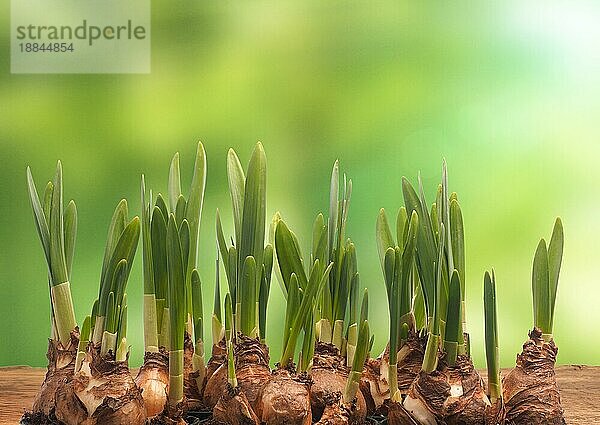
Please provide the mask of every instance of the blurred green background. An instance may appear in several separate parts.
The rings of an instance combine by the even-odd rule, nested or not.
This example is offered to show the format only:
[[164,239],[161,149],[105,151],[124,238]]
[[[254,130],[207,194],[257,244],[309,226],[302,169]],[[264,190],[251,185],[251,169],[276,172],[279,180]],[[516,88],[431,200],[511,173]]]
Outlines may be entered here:
[[[313,217],[327,208],[329,174],[335,158],[355,184],[347,232],[357,245],[360,274],[371,295],[371,320],[376,334],[374,355],[385,346],[388,319],[385,293],[376,251],[374,232],[376,215],[382,206],[393,216],[401,204],[400,176],[415,178],[421,171],[430,202],[439,181],[442,157],[448,160],[451,190],[459,192],[466,226],[468,318],[476,366],[484,367],[482,287],[483,270],[494,266],[497,273],[502,366],[511,366],[532,322],[530,287],[532,257],[540,236],[549,238],[555,216],[563,217],[566,235],[565,252],[556,310],[555,333],[560,349],[558,363],[598,363],[600,308],[599,262],[600,156],[600,4],[589,2],[551,2],[538,6],[529,1],[455,4],[387,1],[369,3],[304,1],[286,2],[174,2],[153,2],[152,71],[150,75],[10,75],[8,30],[0,33],[0,161],[0,239],[2,243],[0,262],[0,365],[45,365],[49,310],[45,265],[26,192],[25,167],[30,164],[39,187],[53,175],[56,159],[63,161],[66,196],[77,201],[80,218],[72,285],[78,321],[88,314],[97,293],[105,237],[112,211],[121,197],[129,199],[133,213],[139,214],[138,187],[142,171],[153,190],[165,192],[170,158],[176,150],[181,153],[183,182],[189,185],[196,141],[204,142],[208,158],[208,178],[201,234],[200,265],[205,288],[205,310],[210,310],[215,254],[214,213],[220,207],[228,235],[232,229],[225,160],[228,147],[234,147],[245,165],[255,141],[263,141],[268,157],[268,215],[279,210],[307,250]],[[142,359],[141,266],[139,251],[128,291],[133,366]],[[279,358],[283,297],[274,282],[267,332],[273,358]],[[9,2],[1,2],[1,27],[9,27]]]

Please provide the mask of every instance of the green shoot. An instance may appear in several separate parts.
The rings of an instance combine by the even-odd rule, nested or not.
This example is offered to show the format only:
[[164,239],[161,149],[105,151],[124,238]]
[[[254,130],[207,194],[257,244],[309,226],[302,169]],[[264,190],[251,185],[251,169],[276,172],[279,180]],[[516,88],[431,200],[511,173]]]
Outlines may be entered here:
[[[136,251],[140,233],[140,220],[137,216],[128,221],[128,209],[126,200],[121,200],[116,208],[109,229],[101,276],[98,300],[98,310],[94,328],[93,342],[98,345],[104,337],[104,332],[108,327],[107,322],[113,319],[108,312],[109,293],[113,292],[115,307],[120,306]],[[119,266],[122,260],[126,261],[124,265]]]
[[370,341],[368,320],[366,320],[361,322],[360,330],[358,336],[357,346],[351,370],[349,374],[343,396],[343,403],[350,403],[355,399],[359,386],[363,368],[370,349]]
[[446,359],[450,367],[456,365],[457,354],[464,354],[464,336],[462,330],[461,310],[462,306],[461,299],[461,287],[460,278],[457,270],[454,271],[451,277],[449,288],[448,307],[446,330],[444,337],[444,349],[446,353]]
[[196,380],[198,388],[202,388],[205,375],[204,344],[204,340],[202,294],[202,284],[197,269],[193,269],[191,277],[192,291],[194,328],[196,341],[195,342],[193,358],[193,370],[198,373]]
[[502,399],[502,384],[500,375],[499,356],[498,329],[495,274],[492,268],[492,273],[486,272],[484,278],[484,306],[485,328],[485,341],[488,381],[489,396],[492,403],[496,403],[497,401]]
[[266,339],[267,304],[270,292],[270,285],[273,266],[274,251],[272,244],[267,244],[264,251],[262,273],[261,281],[259,290],[258,311],[259,333],[261,342],[265,343]]
[[544,239],[540,239],[534,258],[532,278],[533,307],[534,311],[534,326],[538,328],[542,331],[544,339],[548,341],[552,339],[554,316],[554,310],[559,276],[560,272],[564,242],[564,237],[561,219],[557,217],[554,227],[550,243],[548,248]]
[[228,246],[223,233],[219,214],[217,210],[217,240],[226,273],[232,303],[234,322],[234,332],[238,330],[251,337],[260,336],[263,340],[266,333],[266,306],[269,292],[273,257],[272,248],[265,246],[266,192],[266,157],[262,145],[258,142],[253,152],[245,176],[238,158],[231,148],[228,153],[228,178],[234,218],[235,234],[232,245]]
[[397,227],[398,242],[400,246],[396,245],[389,227],[385,212],[382,208],[377,220],[376,231],[376,237],[388,300],[390,323],[389,345],[390,349],[388,381],[390,385],[390,394],[393,400],[398,401],[399,394],[397,379],[397,356],[402,340],[407,337],[406,333],[409,328],[414,328],[414,318],[412,310],[412,290],[413,285],[412,276],[414,265],[415,246],[419,224],[418,214],[413,210],[408,224],[406,210],[401,209],[398,216]]
[[[444,341],[444,349],[450,351],[449,356],[451,364],[458,354],[469,354],[464,342],[465,315],[464,290],[465,261],[464,246],[464,234],[462,217],[456,193],[449,195],[447,167],[444,160],[442,170],[442,181],[438,188],[436,199],[430,210],[425,198],[421,179],[419,175],[419,195],[414,189],[407,179],[403,178],[403,191],[406,207],[409,212],[416,212],[419,217],[419,227],[416,244],[416,267],[421,287],[416,287],[415,310],[419,309],[417,322],[421,322],[423,316],[428,319],[420,326],[427,326],[429,336],[423,366],[423,371],[432,372],[437,366],[437,357],[441,342]],[[421,312],[421,295],[426,312]],[[448,306],[452,296],[452,306]],[[452,326],[448,330],[448,320]],[[452,286],[452,278],[456,286]],[[451,334],[446,337],[447,330]],[[461,308],[456,308],[457,303]]]
[[89,343],[91,320],[90,315],[85,317],[80,334],[80,338],[77,353],[75,364],[75,372],[79,371],[85,357],[87,347]]
[[315,319],[317,306],[315,305],[310,313],[308,314],[303,328],[304,332],[302,344],[302,349],[299,356],[298,372],[307,372],[311,369],[313,360],[316,338]]
[[235,369],[233,339],[234,341],[235,335],[233,332],[233,317],[232,300],[231,295],[227,292],[224,305],[225,315],[225,333],[227,352],[227,379],[232,388],[237,388],[237,381]]
[[169,309],[170,319],[169,386],[169,390],[168,399],[171,406],[175,406],[183,400],[183,375],[184,353],[184,336],[186,313],[185,280],[181,245],[179,232],[175,220],[175,216],[172,212],[169,216],[167,231],[167,260],[169,295],[170,305]]
[[232,304],[231,297],[229,293],[227,293],[225,299],[225,304],[224,308],[225,312],[225,320],[224,333],[226,341],[228,342],[236,336],[233,333],[233,317]]
[[230,339],[227,342],[227,379],[229,384],[232,388],[236,388],[238,384],[236,374],[235,368],[234,351],[233,343]]
[[438,351],[442,337],[441,334],[441,310],[443,286],[442,283],[442,267],[444,244],[444,236],[445,226],[441,222],[440,229],[440,237],[438,245],[438,258],[434,265],[436,272],[436,296],[433,305],[434,309],[427,341],[423,363],[422,370],[427,373],[431,373],[437,368],[438,360]]
[[65,348],[70,342],[70,333],[77,326],[74,311],[69,280],[72,263],[77,225],[77,213],[75,204],[72,200],[64,211],[63,206],[62,164],[58,161],[54,181],[46,186],[42,206],[29,166],[27,170],[27,183],[36,226],[42,245],[46,259],[49,277],[53,333]]
[[215,272],[215,281],[214,298],[212,320],[211,324],[212,326],[212,341],[213,345],[218,345],[224,336],[224,327],[222,322],[221,309],[220,281],[219,264],[219,252],[217,251]]
[[[284,330],[283,350],[280,364],[283,368],[293,361],[297,339],[302,328],[307,332],[306,317],[312,311],[314,305],[328,278],[332,267],[331,263],[326,269],[319,259],[315,260],[310,271],[308,281],[302,265],[303,261],[295,237],[284,222],[279,220],[275,233],[275,250],[282,275],[287,291],[287,303]],[[303,368],[308,364],[306,357],[301,363]]]
[[152,193],[150,190],[150,201],[146,201],[146,192],[144,175],[141,176],[141,225],[143,256],[143,275],[144,297],[143,311],[144,323],[144,344],[145,352],[158,352],[158,330],[157,307],[154,278],[151,235],[151,215],[150,217]]
[[[333,166],[330,183],[330,204],[328,221],[326,226],[322,216],[317,216],[313,230],[313,241],[312,254],[315,259],[324,259],[333,264],[328,283],[324,290],[320,301],[321,319],[319,325],[319,339],[324,342],[333,343],[341,352],[344,344],[344,336],[349,336],[349,329],[354,323],[345,323],[346,313],[353,289],[353,281],[357,273],[357,268],[355,248],[353,243],[345,238],[345,231],[352,190],[352,181],[343,176],[341,183],[339,161],[336,160]],[[351,301],[356,304],[350,307],[350,315],[355,311],[357,300],[353,296]],[[325,243],[325,235],[327,235],[327,242]]]
[[165,317],[168,317],[168,279],[166,253],[166,237],[167,233],[166,216],[158,205],[164,205],[160,193],[157,198],[156,205],[152,212],[150,241],[151,239],[152,272],[155,291],[158,339],[158,345],[164,347],[168,347],[168,335],[163,331],[167,328]]

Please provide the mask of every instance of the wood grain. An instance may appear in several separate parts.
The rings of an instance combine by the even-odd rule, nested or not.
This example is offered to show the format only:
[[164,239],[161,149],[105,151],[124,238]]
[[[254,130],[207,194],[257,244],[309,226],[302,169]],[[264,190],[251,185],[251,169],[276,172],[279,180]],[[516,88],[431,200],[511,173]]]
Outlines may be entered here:
[[[600,367],[584,366],[561,366],[556,369],[557,377],[561,392],[561,396],[566,418],[568,424],[600,424]],[[26,409],[30,409],[34,398],[44,377],[45,369],[21,366],[0,368],[0,424],[17,424],[21,416]]]

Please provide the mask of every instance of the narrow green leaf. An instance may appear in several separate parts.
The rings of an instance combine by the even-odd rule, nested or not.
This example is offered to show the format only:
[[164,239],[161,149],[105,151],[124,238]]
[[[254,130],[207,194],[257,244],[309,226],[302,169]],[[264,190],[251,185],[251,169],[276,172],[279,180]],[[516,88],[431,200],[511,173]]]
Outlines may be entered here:
[[162,194],[158,192],[157,198],[155,203],[155,207],[158,207],[160,210],[166,223],[168,219],[169,211],[169,210],[164,199]]
[[287,346],[291,329],[293,326],[302,298],[296,273],[292,273],[289,284],[289,289],[286,306],[286,310],[283,334],[283,350]]
[[104,253],[101,280],[101,287],[103,286],[105,281],[109,279],[110,274],[107,275],[113,252],[122,233],[126,225],[128,213],[128,207],[126,199],[122,199],[117,205],[114,211],[109,227],[106,245]]
[[409,224],[408,219],[408,214],[405,207],[401,207],[398,212],[396,224],[396,230],[397,236],[398,246],[403,246],[406,242],[406,238],[408,229],[407,225]]
[[355,372],[362,372],[369,350],[370,335],[368,321],[364,320],[366,321],[362,321],[359,331],[357,344],[353,362],[352,369]]
[[77,208],[74,201],[70,201],[65,210],[64,224],[65,238],[65,257],[67,268],[67,275],[71,278],[71,270],[73,267],[73,257],[75,253],[75,240],[77,237]]
[[217,242],[217,246],[221,254],[221,258],[223,259],[223,263],[226,271],[228,271],[228,247],[225,240],[221,222],[219,211],[217,208],[216,213],[216,228]]
[[203,306],[202,285],[200,277],[197,269],[192,269],[191,280],[192,293],[193,307],[194,327],[195,337],[195,341],[204,340],[204,334],[202,325],[203,319]]
[[266,336],[266,318],[267,308],[270,291],[271,275],[273,264],[273,247],[271,244],[267,244],[264,252],[261,281],[259,293],[259,334],[261,339],[264,340]]
[[367,288],[365,288],[363,294],[363,295],[360,312],[360,319],[359,323],[362,323],[368,320],[369,301],[368,300],[368,292]]
[[484,278],[484,308],[485,330],[485,343],[489,394],[493,401],[502,397],[500,373],[497,315],[496,288],[495,277],[492,269],[492,276],[486,271]]
[[106,319],[105,326],[105,331],[112,333],[116,332],[115,331],[115,320],[116,308],[114,292],[109,292],[107,299]]
[[[111,291],[114,295],[115,305],[122,305],[122,298],[124,294],[128,278],[128,263],[126,259],[121,259],[117,264],[113,275],[111,287]],[[116,327],[115,329],[110,331],[112,332],[116,331]],[[115,317],[114,323],[116,323],[116,319]]]
[[84,346],[87,346],[87,342],[89,342],[90,336],[91,322],[91,318],[90,316],[86,316],[83,323],[80,334],[80,342],[84,342]]
[[[50,232],[47,220],[49,214],[45,214],[39,199],[36,187],[29,167],[27,167],[27,179],[30,202],[31,202],[33,212],[37,231],[40,238],[50,273],[51,274],[50,236]],[[52,193],[52,191],[47,189],[45,193]]]
[[180,173],[179,160],[179,153],[177,152],[173,157],[171,162],[169,174],[168,190],[170,207],[170,212],[174,213],[181,193]]
[[219,259],[219,254],[217,251],[215,271],[215,286],[214,293],[213,312],[214,316],[221,322],[222,321],[221,310],[220,280]]
[[275,245],[277,258],[283,281],[286,287],[286,291],[289,291],[289,280],[293,272],[297,275],[301,287],[306,287],[307,279],[302,262],[302,256],[298,249],[291,232],[283,220],[280,220],[277,226],[275,234]]
[[559,277],[563,254],[564,240],[564,236],[562,222],[560,218],[556,218],[550,242],[548,248],[549,285],[550,293],[549,292],[550,302],[550,329],[553,329],[555,303]]
[[[131,268],[137,247],[140,231],[140,221],[138,217],[134,217],[123,231],[120,236],[109,261],[106,274],[107,279],[113,276],[118,264],[122,259],[126,260],[128,265],[127,270],[127,277]],[[110,285],[104,283],[101,287],[101,293],[99,299],[100,315],[106,311],[106,297],[109,291],[113,289]]]
[[541,329],[543,333],[549,334],[553,333],[550,327],[550,286],[548,260],[548,253],[545,240],[541,239],[536,250],[533,266],[532,281],[532,286],[534,310],[534,322],[535,326]]
[[190,233],[189,224],[185,218],[179,227],[179,232],[180,242],[182,250],[182,257],[184,268],[187,266],[190,249]]
[[167,265],[169,280],[169,299],[170,303],[169,307],[170,321],[170,346],[171,350],[183,350],[183,345],[186,307],[185,302],[185,281],[181,247],[174,214],[170,214],[167,229]]
[[384,209],[382,207],[377,218],[376,231],[376,237],[377,247],[380,259],[381,266],[383,271],[385,268],[385,259],[386,251],[390,248],[394,248],[396,244],[395,244],[388,222]]
[[187,203],[185,197],[182,195],[180,195],[177,201],[176,208],[175,206],[175,211],[176,223],[179,227],[183,221],[186,215]]
[[436,269],[433,265],[437,263],[438,252],[434,238],[434,234],[428,210],[423,195],[419,198],[409,181],[405,177],[402,180],[402,187],[407,213],[416,212],[419,218],[419,226],[417,234],[416,249],[417,254],[416,259],[422,286],[422,292],[425,304],[426,313],[429,317],[433,316],[433,307],[435,303],[436,293]]
[[[232,338],[233,322],[233,318],[232,301],[231,297],[228,292],[225,297],[224,305],[225,315],[225,324],[226,340],[228,341]],[[216,344],[216,342],[213,343]]]
[[465,253],[464,230],[462,213],[458,201],[454,198],[450,203],[450,221],[451,239],[453,260],[454,266],[458,271],[461,284],[461,293],[463,302],[465,298]]
[[327,229],[325,225],[323,213],[319,213],[316,217],[313,224],[312,237],[311,260],[313,262],[318,258],[322,260],[324,259],[320,256],[324,254],[323,249],[326,249],[327,239]]
[[294,357],[294,351],[299,333],[303,326],[305,318],[314,301],[318,296],[328,279],[332,266],[331,262],[324,272],[321,272],[322,267],[317,259],[311,270],[310,277],[299,308],[298,309],[287,339],[287,343],[283,350],[281,364],[284,368]]
[[450,211],[448,187],[448,178],[447,165],[444,158],[442,166],[442,182],[441,186],[442,192],[441,216],[440,218],[444,225],[446,234],[444,234],[446,251],[447,253],[446,257],[447,269],[450,273],[455,269],[452,242],[451,244],[452,239],[450,223]]
[[450,282],[449,289],[448,306],[446,322],[445,340],[458,343],[460,330],[461,316],[461,309],[460,278],[457,270],[454,270],[451,277]]
[[252,337],[256,321],[256,276],[257,272],[256,267],[256,262],[253,256],[249,256],[245,258],[240,279],[241,327],[241,331],[244,335]]
[[440,336],[440,322],[445,316],[443,315],[446,305],[442,306],[443,302],[443,290],[444,290],[442,282],[443,267],[444,245],[445,238],[444,237],[445,227],[442,222],[440,225],[440,234],[438,246],[438,257],[435,264],[436,270],[436,282],[435,280],[436,295],[433,312],[433,318],[432,333],[435,335]]
[[167,228],[165,217],[159,207],[154,207],[151,223],[151,251],[152,259],[153,277],[157,299],[166,299],[166,307],[168,307],[168,284],[167,261],[167,250],[166,246]]
[[43,203],[42,205],[45,218],[48,224],[49,220],[51,213],[52,201],[53,191],[54,187],[52,182],[48,180],[45,190],[43,198]]
[[187,266],[188,271],[192,270],[197,267],[198,243],[201,219],[206,181],[206,157],[203,145],[199,142],[197,148],[193,174],[186,210],[186,216],[190,229],[190,236],[189,259]]
[[[264,247],[266,211],[266,158],[262,143],[257,143],[249,163],[244,195],[244,204],[242,220],[242,237],[239,250],[239,259],[245,261],[246,257],[252,256],[257,264],[262,264]],[[256,274],[255,278],[257,279],[254,289],[259,286],[260,274]]]
[[[150,201],[146,201],[146,195],[145,178],[142,173],[140,191],[141,209],[141,222],[142,244],[143,268],[143,278],[144,294],[155,294],[154,276],[153,269],[152,251],[151,230]],[[152,198],[151,192],[149,197]]]
[[58,161],[54,182],[51,217],[50,218],[50,255],[53,281],[53,285],[57,285],[68,281],[64,244],[63,198],[62,175],[62,166],[60,161]]
[[395,262],[395,249],[391,247],[386,250],[384,265],[384,282],[385,282],[388,299],[391,303],[393,299],[392,292],[394,280],[396,263]]
[[236,244],[241,244],[242,232],[242,227],[244,204],[244,197],[246,182],[246,178],[241,164],[237,155],[233,149],[229,149],[227,157],[227,170],[229,189],[232,203],[236,240]]
[[117,341],[119,341],[127,337],[127,316],[128,308],[127,303],[123,304],[121,308],[118,328],[117,335]]
[[338,222],[339,214],[339,162],[337,159],[333,166],[330,183],[330,203],[328,223],[329,240],[328,247],[328,251],[330,256],[333,251],[335,242],[336,230]]
[[237,268],[238,256],[237,250],[234,246],[230,246],[228,253],[228,261],[227,259],[228,267],[228,283],[229,291],[231,295],[232,299],[232,303],[235,313],[236,306],[239,301],[238,286],[239,285],[238,278]]

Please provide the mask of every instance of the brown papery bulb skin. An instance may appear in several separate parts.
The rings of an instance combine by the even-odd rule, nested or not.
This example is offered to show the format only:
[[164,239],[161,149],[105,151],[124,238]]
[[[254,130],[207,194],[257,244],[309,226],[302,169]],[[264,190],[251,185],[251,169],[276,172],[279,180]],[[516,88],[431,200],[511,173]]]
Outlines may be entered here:
[[364,411],[360,412],[357,411],[358,406],[356,397],[351,403],[341,403],[341,393],[335,393],[329,397],[322,415],[317,424],[322,425],[362,425],[366,423],[366,416]]
[[263,389],[260,412],[262,412],[261,423],[269,425],[311,425],[312,419],[309,390],[310,386],[310,379],[306,374],[296,375],[295,370],[295,366],[292,362],[289,368],[278,368],[272,373],[271,378],[267,383]]
[[386,402],[387,412],[387,421],[389,425],[419,425],[404,408],[401,403],[397,402],[393,402],[388,399]]
[[[445,420],[448,425],[474,425],[484,423],[486,411],[490,406],[490,404],[484,389],[483,380],[474,367],[471,358],[467,356],[459,355],[456,362],[455,366],[446,368],[446,372],[451,388],[451,394],[445,403]],[[459,391],[460,395],[455,392]]]
[[[388,377],[389,369],[389,343],[384,352],[376,359],[370,359],[366,361],[361,380],[361,391],[365,398],[367,405],[369,414],[377,413],[385,415],[387,411],[387,403],[383,403],[390,397]],[[407,340],[400,349],[398,353],[397,364],[397,376],[398,388],[401,394],[407,394],[412,383],[419,374],[422,366],[426,342],[426,338],[418,335],[415,331],[410,331]]]
[[79,329],[75,328],[71,333],[71,340],[66,348],[58,341],[49,339],[48,344],[47,356],[48,362],[46,376],[34,401],[32,409],[34,414],[44,416],[50,418],[55,417],[55,410],[65,408],[61,406],[68,388],[71,384],[74,373],[75,363],[79,341]]
[[224,392],[215,406],[213,410],[213,419],[219,422],[234,425],[259,425],[260,422],[244,393],[239,387],[233,388],[227,384]]
[[98,425],[102,424],[121,425],[141,425],[145,423],[146,415],[143,399],[141,393],[130,374],[127,361],[118,362],[104,358],[100,355],[99,348],[90,343],[81,370],[75,373],[70,393],[67,398],[69,408],[57,412],[57,418],[67,425]]
[[503,395],[505,406],[506,424],[557,425],[565,424],[564,413],[561,405],[559,391],[556,381],[554,368],[558,349],[552,338],[549,342],[543,340],[541,329],[535,328],[529,333],[529,340],[524,343],[522,353],[517,355],[516,366],[503,380]]
[[[212,346],[212,350],[211,357],[208,361],[206,367],[207,369],[206,371],[205,388],[208,381],[216,371],[225,361],[227,352],[226,347],[225,339],[223,337],[218,344]],[[202,391],[203,393],[204,389],[203,387]]]
[[159,352],[146,352],[144,359],[144,363],[140,369],[136,378],[135,382],[141,392],[144,402],[147,417],[150,418],[160,415],[163,411],[167,403],[168,397],[169,376],[168,365],[168,354],[162,346]]
[[[473,366],[470,357],[459,355],[454,366],[448,366],[444,359],[439,360],[438,369],[431,373],[420,372],[410,389],[408,396],[414,400],[419,400],[422,404],[422,408],[429,412],[438,422],[450,425],[473,425],[485,423],[485,414],[490,405],[489,401],[485,392],[482,379]],[[404,406],[418,423],[418,419],[413,411],[405,402]]]
[[503,400],[500,399],[495,402],[490,404],[487,408],[485,412],[485,425],[496,425],[505,423],[505,411],[504,407]]
[[194,345],[190,336],[186,331],[184,337],[184,394],[186,402],[186,410],[200,410],[203,406],[201,394],[200,395],[201,390],[198,386],[195,378],[196,374],[193,369],[193,365]]
[[[260,342],[257,338],[250,338],[238,332],[234,346],[235,366],[238,385],[241,392],[243,392],[250,405],[258,417],[261,417],[260,405],[263,388],[271,378],[271,371],[269,367],[269,354],[268,347]],[[204,391],[204,403],[207,409],[211,409],[215,406],[223,394],[227,386],[227,367],[226,363],[222,363],[214,372],[207,381]]]
[[[339,352],[335,346],[327,343],[317,342],[313,359],[313,366],[310,373],[310,377],[312,381],[310,393],[311,399],[311,406],[313,419],[320,419],[327,405],[331,404],[330,400],[337,395],[343,394],[348,376],[348,369],[345,365],[345,359],[340,356]],[[366,416],[367,406],[361,391],[358,391],[356,395],[356,407],[355,412],[360,416]]]
[[319,425],[347,425],[352,422],[350,422],[350,413],[347,408],[338,402],[334,402],[336,403],[331,403],[326,406],[320,419],[316,424]]
[[387,380],[380,379],[380,372],[381,358],[375,359],[367,359],[362,374],[359,387],[362,394],[365,400],[368,416],[377,413],[385,414],[387,410],[387,406],[384,403],[386,399],[389,399],[389,387],[387,384]]

